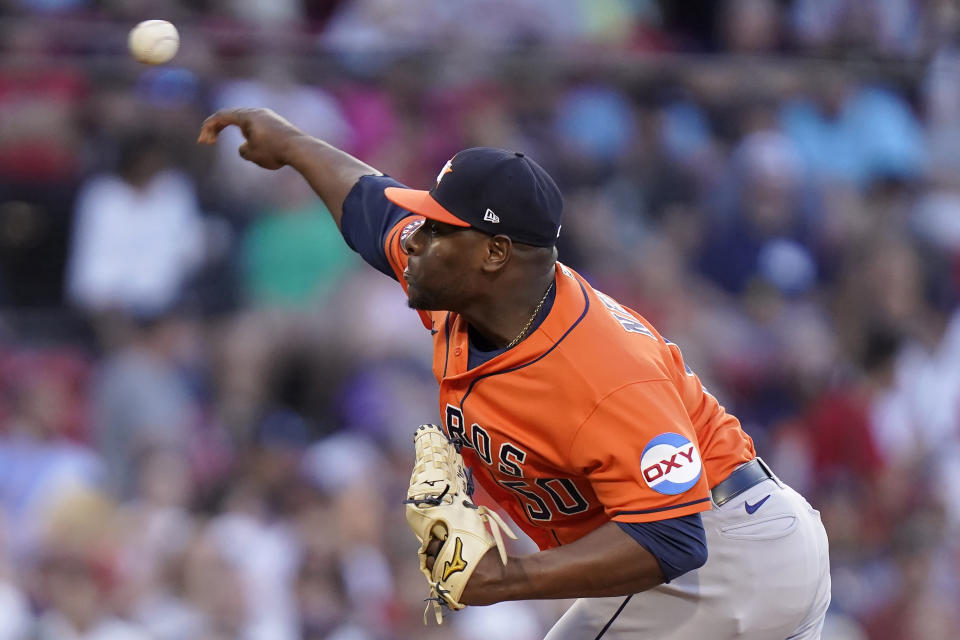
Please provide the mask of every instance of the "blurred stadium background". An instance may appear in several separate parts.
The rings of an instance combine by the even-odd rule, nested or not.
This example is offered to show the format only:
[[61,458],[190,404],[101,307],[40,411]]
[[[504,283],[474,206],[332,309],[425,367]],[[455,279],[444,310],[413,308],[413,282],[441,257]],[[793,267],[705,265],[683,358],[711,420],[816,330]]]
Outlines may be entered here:
[[[479,144],[523,149],[551,170],[567,197],[560,258],[654,322],[754,437],[762,456],[821,511],[831,538],[834,593],[826,640],[943,640],[960,638],[960,259],[960,7],[950,0],[321,0],[0,0],[0,640],[227,640],[539,639],[567,602],[510,603],[452,615],[441,629],[421,626],[424,590],[399,502],[410,474],[412,427],[437,419],[428,343],[398,288],[348,252],[321,205],[294,173],[252,169],[237,158],[235,132],[213,149],[194,145],[200,121],[220,106],[265,106],[411,185],[425,187],[455,150]],[[171,64],[153,68],[136,65],[124,51],[128,28],[147,17],[172,20],[181,30],[182,50]]]

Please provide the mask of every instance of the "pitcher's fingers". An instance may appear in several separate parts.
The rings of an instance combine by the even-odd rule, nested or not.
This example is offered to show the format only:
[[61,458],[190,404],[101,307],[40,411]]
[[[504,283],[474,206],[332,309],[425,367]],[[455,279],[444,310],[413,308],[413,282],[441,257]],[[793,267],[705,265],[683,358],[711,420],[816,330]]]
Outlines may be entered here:
[[245,142],[239,146],[238,151],[239,155],[245,160],[250,160],[249,153],[249,146],[247,142]]
[[236,125],[242,127],[244,119],[239,110],[229,109],[225,109],[216,112],[210,116],[203,122],[198,139],[198,143],[211,144],[215,142],[219,133],[225,128],[230,125]]
[[436,558],[440,551],[444,542],[434,538],[429,543],[426,550],[426,565],[428,570],[432,571],[436,561]]

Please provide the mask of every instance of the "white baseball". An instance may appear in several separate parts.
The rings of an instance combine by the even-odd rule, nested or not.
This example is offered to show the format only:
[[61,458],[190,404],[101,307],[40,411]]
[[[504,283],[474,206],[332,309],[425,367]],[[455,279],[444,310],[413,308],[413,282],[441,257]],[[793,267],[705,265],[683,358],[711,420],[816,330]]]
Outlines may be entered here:
[[174,57],[178,50],[180,42],[178,31],[172,23],[164,20],[147,20],[136,25],[130,32],[128,39],[129,49],[136,60],[143,63],[156,65],[165,63]]

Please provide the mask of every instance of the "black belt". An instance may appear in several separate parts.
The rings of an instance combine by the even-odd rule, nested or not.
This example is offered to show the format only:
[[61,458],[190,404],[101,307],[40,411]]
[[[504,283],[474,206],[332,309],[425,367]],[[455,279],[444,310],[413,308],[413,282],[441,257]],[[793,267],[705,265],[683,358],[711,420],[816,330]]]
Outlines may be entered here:
[[764,480],[774,477],[768,466],[758,457],[734,470],[728,477],[713,488],[711,492],[715,505],[720,506]]

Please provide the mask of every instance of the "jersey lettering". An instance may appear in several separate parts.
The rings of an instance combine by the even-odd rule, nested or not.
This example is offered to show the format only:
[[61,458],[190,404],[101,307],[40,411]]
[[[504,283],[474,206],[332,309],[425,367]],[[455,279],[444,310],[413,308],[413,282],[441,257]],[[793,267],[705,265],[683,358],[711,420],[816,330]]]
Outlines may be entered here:
[[625,331],[645,335],[655,340],[657,339],[652,332],[623,307],[613,299],[605,294],[595,290],[595,292],[601,301],[608,310],[613,318],[618,322]]
[[491,440],[489,435],[478,423],[473,423],[471,426],[472,431],[473,445],[479,457],[488,465],[492,465],[491,448]]
[[465,435],[463,415],[461,410],[453,405],[447,404],[446,413],[446,419],[447,435],[451,442],[461,447],[473,448],[473,445]]
[[500,448],[499,455],[499,463],[498,468],[501,472],[517,478],[523,477],[523,471],[521,465],[524,461],[527,454],[515,446],[509,443],[503,443]]

